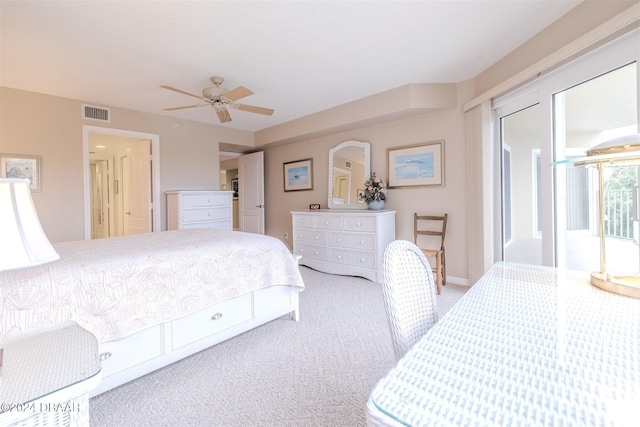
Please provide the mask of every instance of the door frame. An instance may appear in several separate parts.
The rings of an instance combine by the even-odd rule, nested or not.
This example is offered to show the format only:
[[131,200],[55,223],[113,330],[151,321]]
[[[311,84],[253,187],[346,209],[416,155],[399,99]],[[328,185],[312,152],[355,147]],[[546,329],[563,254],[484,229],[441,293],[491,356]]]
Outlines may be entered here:
[[151,178],[152,213],[151,218],[152,232],[160,231],[161,215],[160,203],[161,197],[160,191],[159,146],[160,136],[155,134],[111,128],[87,125],[83,125],[83,169],[84,191],[84,200],[85,240],[91,240],[91,190],[89,161],[89,144],[90,134],[94,133],[150,140],[152,152],[151,157]]
[[[265,234],[266,230],[265,223],[265,206],[264,183],[264,151],[249,153],[238,157],[239,211],[239,227],[241,231],[247,232],[253,232],[259,234]],[[250,231],[245,228],[248,217],[257,221],[257,230]],[[252,162],[257,166],[257,170],[247,170],[247,165]],[[247,182],[247,172],[256,172],[251,177],[253,182]],[[251,199],[251,195],[255,195],[255,199]],[[253,192],[248,191],[249,186]]]

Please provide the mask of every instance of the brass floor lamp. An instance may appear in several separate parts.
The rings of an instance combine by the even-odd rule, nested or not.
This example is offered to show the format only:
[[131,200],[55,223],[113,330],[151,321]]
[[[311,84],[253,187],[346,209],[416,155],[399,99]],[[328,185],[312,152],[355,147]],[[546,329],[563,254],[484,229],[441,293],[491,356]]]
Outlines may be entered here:
[[606,262],[605,237],[604,180],[604,168],[609,165],[640,165],[640,134],[633,134],[608,141],[598,145],[587,151],[587,156],[577,159],[572,163],[576,166],[596,166],[598,171],[598,203],[599,220],[598,225],[600,240],[600,271],[591,273],[591,284],[607,291],[640,299],[640,273],[626,273],[618,274],[607,271]]

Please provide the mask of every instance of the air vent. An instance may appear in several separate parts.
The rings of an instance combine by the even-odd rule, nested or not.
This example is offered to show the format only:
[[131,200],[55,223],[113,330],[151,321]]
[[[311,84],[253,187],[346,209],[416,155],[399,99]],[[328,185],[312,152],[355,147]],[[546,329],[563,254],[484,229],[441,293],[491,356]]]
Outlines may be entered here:
[[351,161],[347,161],[345,162],[346,168],[351,169],[352,163],[351,165]]
[[82,117],[85,119],[95,120],[103,122],[110,123],[110,109],[106,108],[93,106],[89,105],[82,105]]

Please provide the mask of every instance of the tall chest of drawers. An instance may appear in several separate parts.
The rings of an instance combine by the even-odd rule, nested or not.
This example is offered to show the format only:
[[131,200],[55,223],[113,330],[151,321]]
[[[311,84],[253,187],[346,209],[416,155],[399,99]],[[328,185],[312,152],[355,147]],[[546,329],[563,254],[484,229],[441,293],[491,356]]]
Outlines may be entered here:
[[301,256],[299,264],[307,266],[326,273],[357,276],[363,277],[376,282],[382,282],[382,269],[384,248],[395,239],[395,210],[372,211],[368,210],[326,210],[308,211],[292,211],[294,254]]
[[166,192],[167,204],[167,230],[201,228],[232,229],[232,199],[233,191],[199,191],[172,191]]

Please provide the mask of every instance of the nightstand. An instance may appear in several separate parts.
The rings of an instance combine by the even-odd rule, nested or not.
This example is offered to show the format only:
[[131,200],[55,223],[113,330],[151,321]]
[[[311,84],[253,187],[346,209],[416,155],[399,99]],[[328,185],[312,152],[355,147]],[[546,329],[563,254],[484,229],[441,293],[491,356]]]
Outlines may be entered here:
[[2,352],[2,360],[0,376],[0,426],[89,426],[89,409],[88,392],[99,385],[101,365],[98,356],[98,341],[92,334],[73,322],[69,321],[55,326],[11,337],[0,341]]

